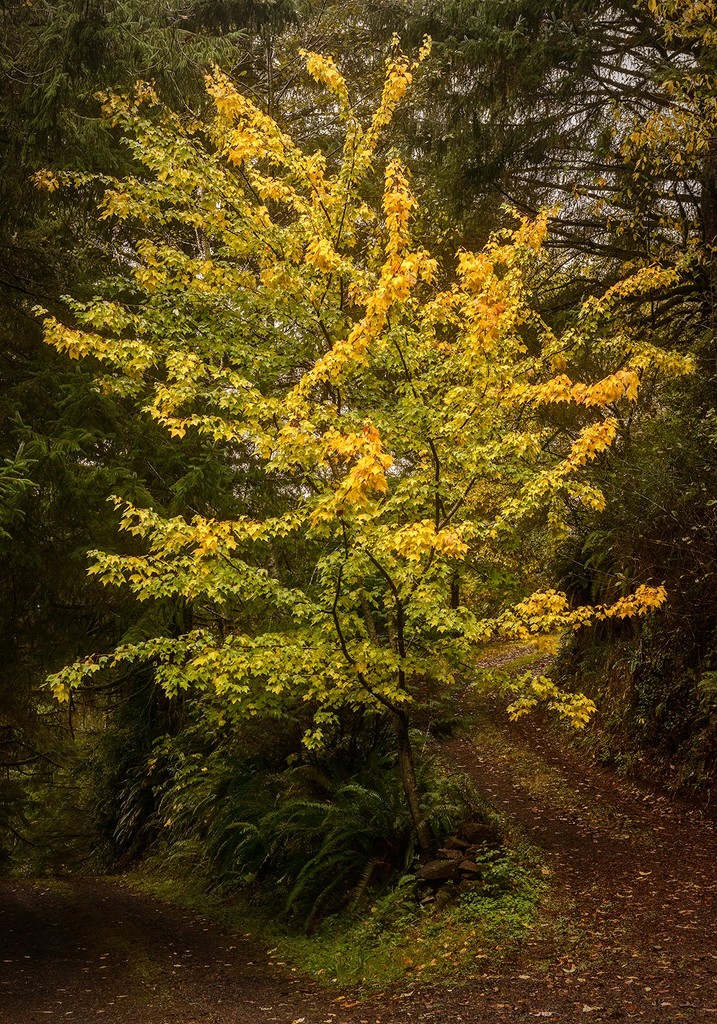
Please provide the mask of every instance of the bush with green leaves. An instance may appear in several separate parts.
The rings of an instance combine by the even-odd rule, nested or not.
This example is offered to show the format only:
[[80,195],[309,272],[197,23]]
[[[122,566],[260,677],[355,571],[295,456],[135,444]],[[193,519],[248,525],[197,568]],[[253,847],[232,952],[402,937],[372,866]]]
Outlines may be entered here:
[[[184,733],[178,740],[164,739],[156,749],[152,762],[162,761],[170,776],[159,805],[158,816],[163,822],[170,856],[188,848],[209,861],[217,884],[254,887],[258,899],[271,899],[280,913],[310,927],[322,916],[363,900],[364,896],[387,887],[410,868],[418,852],[411,817],[403,799],[400,778],[387,727],[372,716],[361,716],[355,721],[342,720],[345,734],[319,752],[286,753],[292,739],[275,724],[275,744],[252,747],[251,738],[232,738],[208,750],[204,738],[193,750]],[[418,762],[423,811],[435,835],[444,835],[469,813],[469,795],[459,782],[442,774],[433,760],[424,755]]]

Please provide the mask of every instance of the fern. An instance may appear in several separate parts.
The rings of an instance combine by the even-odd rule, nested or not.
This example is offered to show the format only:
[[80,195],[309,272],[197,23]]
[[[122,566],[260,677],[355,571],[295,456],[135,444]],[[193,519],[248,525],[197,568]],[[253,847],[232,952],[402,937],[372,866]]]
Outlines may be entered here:
[[[371,731],[365,742],[337,743],[319,757],[278,771],[254,758],[236,759],[224,745],[206,756],[190,756],[176,751],[173,784],[165,790],[159,812],[170,822],[169,836],[172,843],[186,843],[195,836],[219,883],[232,886],[248,879],[257,884],[254,891],[274,901],[275,911],[311,929],[321,917],[347,906],[357,907],[379,888],[386,888],[411,867],[416,855],[413,825],[406,807],[394,756],[384,735]],[[444,778],[430,761],[424,760],[419,771],[425,815],[436,835],[446,834],[466,812],[467,800],[454,781]]]

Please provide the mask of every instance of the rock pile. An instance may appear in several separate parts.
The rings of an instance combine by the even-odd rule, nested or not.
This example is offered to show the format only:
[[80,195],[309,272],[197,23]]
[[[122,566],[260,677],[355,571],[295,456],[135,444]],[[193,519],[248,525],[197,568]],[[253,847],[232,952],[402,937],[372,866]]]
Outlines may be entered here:
[[484,822],[470,821],[463,824],[454,834],[446,838],[442,847],[436,851],[436,858],[421,866],[415,875],[419,897],[423,903],[432,902],[445,886],[456,892],[467,892],[479,887],[482,883],[482,869],[479,862],[487,850],[495,849],[501,846],[501,841],[494,828]]

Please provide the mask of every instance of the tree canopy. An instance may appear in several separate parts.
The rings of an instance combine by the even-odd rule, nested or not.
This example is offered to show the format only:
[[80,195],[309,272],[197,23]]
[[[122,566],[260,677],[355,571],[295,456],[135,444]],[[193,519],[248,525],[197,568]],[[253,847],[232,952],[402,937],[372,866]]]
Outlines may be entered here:
[[[572,325],[558,334],[531,308],[528,278],[540,255],[546,217],[497,234],[480,253],[459,252],[454,268],[443,266],[412,238],[411,221],[417,202],[399,156],[379,150],[418,66],[397,50],[388,60],[381,101],[364,123],[351,105],[349,88],[332,58],[306,53],[307,70],[330,95],[342,136],[331,154],[303,149],[218,70],[207,81],[215,112],[210,122],[187,121],[159,105],[152,88],[105,100],[105,115],[122,130],[143,173],[105,182],[100,216],[115,219],[123,229],[126,271],[99,299],[71,305],[77,327],[46,318],[46,340],[73,358],[92,356],[103,366],[102,389],[143,398],[145,411],[179,440],[193,431],[223,446],[246,502],[246,514],[226,520],[201,515],[172,517],[118,499],[122,528],[145,543],[137,554],[95,553],[91,572],[108,584],[126,583],[144,602],[180,598],[194,606],[195,629],[131,644],[56,674],[55,693],[63,697],[88,674],[138,658],[155,661],[157,678],[170,694],[197,685],[222,695],[228,715],[280,713],[301,700],[315,708],[308,744],[321,742],[323,728],[343,705],[388,714],[395,727],[407,796],[419,836],[423,822],[411,758],[408,709],[426,687],[448,685],[475,660],[475,649],[495,638],[537,639],[600,619],[642,614],[664,603],[663,588],[644,585],[610,605],[570,608],[563,594],[504,579],[506,560],[531,537],[564,535],[572,505],[603,508],[603,496],[585,477],[583,468],[611,446],[647,368],[686,373],[690,361],[647,345],[615,312],[618,296],[640,298],[672,277],[656,265],[576,310]],[[560,690],[548,678],[516,681],[515,715],[544,699],[575,725],[585,725],[591,702]],[[568,374],[587,346],[617,368],[593,381]],[[87,186],[87,176],[40,172],[40,187]]]

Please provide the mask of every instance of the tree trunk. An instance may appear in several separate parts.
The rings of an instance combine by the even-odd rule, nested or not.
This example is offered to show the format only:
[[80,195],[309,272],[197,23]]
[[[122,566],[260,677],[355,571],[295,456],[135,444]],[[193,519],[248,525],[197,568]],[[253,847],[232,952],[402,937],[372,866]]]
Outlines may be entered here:
[[434,842],[430,827],[421,814],[419,789],[417,781],[412,747],[409,732],[409,722],[408,715],[403,712],[394,711],[392,714],[394,731],[396,736],[401,779],[416,834],[421,858],[424,862],[430,860],[433,854]]
[[712,329],[712,337],[710,347],[710,370],[714,373],[717,356],[717,295],[717,138],[713,137],[710,141],[706,158],[703,166],[702,197],[701,207],[703,235],[707,250],[709,290],[708,300],[708,312]]

